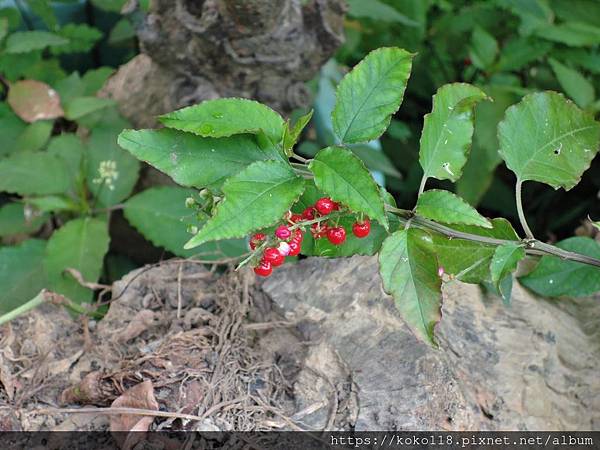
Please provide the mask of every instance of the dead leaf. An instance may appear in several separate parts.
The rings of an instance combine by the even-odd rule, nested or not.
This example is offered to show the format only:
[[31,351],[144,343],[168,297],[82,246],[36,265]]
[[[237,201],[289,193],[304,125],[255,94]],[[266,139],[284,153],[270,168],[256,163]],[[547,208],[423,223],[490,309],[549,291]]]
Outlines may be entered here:
[[7,101],[17,115],[25,121],[30,123],[39,120],[53,119],[64,116],[64,112],[61,106],[60,98],[57,92],[48,85],[42,82],[34,80],[22,80],[10,85]]
[[[145,433],[139,433],[148,431],[154,419],[152,416],[145,416],[125,414],[111,416],[110,425],[110,429],[116,439],[120,444],[123,450],[131,449],[141,440],[145,438]],[[159,406],[154,395],[153,385],[151,381],[144,381],[126,391],[112,403],[112,407],[121,407],[154,410],[158,410]],[[129,432],[126,436],[121,432]]]

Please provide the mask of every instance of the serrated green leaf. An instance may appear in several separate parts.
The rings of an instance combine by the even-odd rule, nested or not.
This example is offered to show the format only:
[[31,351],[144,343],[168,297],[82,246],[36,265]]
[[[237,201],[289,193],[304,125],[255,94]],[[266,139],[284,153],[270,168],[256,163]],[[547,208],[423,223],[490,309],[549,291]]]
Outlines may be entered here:
[[553,92],[529,94],[519,103],[509,108],[503,121],[499,124],[498,133],[500,144],[500,154],[508,166],[521,181],[532,180],[548,184],[556,189],[563,187],[566,191],[577,185],[583,172],[588,168],[600,147],[600,123],[596,122],[592,116],[585,113],[568,101],[560,94]]
[[331,197],[334,201],[339,202],[349,207],[353,212],[362,212],[388,229],[388,222],[382,197],[378,187],[375,181],[360,159],[347,149],[339,147],[329,147],[320,151],[310,163],[309,168],[314,173],[314,180],[317,187]]
[[[93,130],[88,143],[86,155],[86,179],[88,188],[91,194],[98,199],[99,204],[105,207],[113,206],[128,197],[131,193],[137,181],[140,168],[139,161],[117,145],[118,131],[112,128],[104,127],[98,127]],[[101,172],[101,165],[113,164],[116,172],[116,177],[102,180]]]
[[424,125],[420,141],[420,163],[424,171],[424,178],[433,177],[442,180],[447,179],[454,182],[459,179],[462,174],[462,169],[467,160],[473,132],[473,109],[476,103],[487,98],[486,94],[477,87],[462,83],[455,83],[442,86],[433,97],[433,111],[424,117]]
[[405,321],[418,338],[435,345],[434,328],[441,318],[441,280],[438,274],[438,265],[430,235],[418,229],[399,230],[387,238],[383,243],[379,256],[380,273],[385,291],[394,297],[397,308]]
[[28,301],[41,291],[47,285],[43,267],[43,260],[46,241],[30,239],[17,246],[0,248],[0,287],[0,314],[6,313],[18,307]]
[[[562,296],[577,297],[588,296],[600,291],[600,268],[576,262],[569,261],[553,256],[543,256],[534,270],[525,276],[518,279],[525,286],[538,294],[549,297],[558,297]],[[600,259],[600,243],[588,237],[571,237],[556,244],[560,249],[578,253]]]
[[302,132],[306,126],[310,121],[313,115],[313,109],[310,112],[302,116],[297,120],[292,128],[290,128],[289,120],[285,125],[283,137],[283,149],[287,156],[291,155],[291,151],[294,146],[298,140]]
[[136,31],[131,21],[126,18],[122,18],[113,27],[110,32],[108,38],[108,44],[113,45],[118,44],[124,41],[130,40],[136,36]]
[[498,44],[496,40],[492,35],[482,28],[478,26],[476,26],[473,31],[471,39],[471,44],[469,54],[474,66],[480,69],[485,70],[491,67],[495,60],[498,53]]
[[64,105],[65,115],[69,120],[77,120],[88,114],[116,105],[115,101],[111,99],[94,97],[77,97]]
[[395,48],[381,48],[371,52],[342,79],[337,89],[336,102],[332,115],[334,131],[341,142],[346,144],[366,142],[378,138],[384,133],[390,122],[392,115],[398,110],[402,100],[411,69],[413,55],[403,49]]
[[[478,242],[446,237],[440,234],[432,234],[433,239],[440,264],[446,273],[466,283],[478,284],[487,281],[492,281],[489,268],[496,246],[483,244]],[[467,225],[453,225],[452,229],[491,238],[513,241],[518,241],[519,239],[511,224],[505,219],[498,218],[491,220],[493,228],[489,229]]]
[[223,186],[224,199],[219,203],[213,216],[191,240],[183,248],[190,249],[196,247],[206,242],[234,238],[242,238],[255,230],[269,226],[280,220],[302,193],[304,189],[304,179],[296,175],[288,164],[277,161],[260,161],[252,164],[236,175],[228,179]]
[[0,160],[0,191],[15,193],[22,195],[36,195],[59,194],[67,191],[70,187],[68,170],[63,161],[53,155],[45,153],[39,153],[25,152],[12,155],[7,158]]
[[252,100],[237,98],[224,98],[207,101],[160,116],[159,120],[167,127],[196,134],[200,136],[216,138],[248,133],[255,134],[262,130],[273,144],[280,142],[283,136],[284,122],[279,114],[267,106]]
[[64,295],[76,303],[88,303],[92,300],[93,292],[79,284],[71,274],[64,271],[70,267],[80,272],[84,280],[88,282],[96,282],[100,277],[105,254],[108,250],[109,241],[108,226],[105,222],[92,218],[80,218],[69,222],[53,233],[47,245],[44,261],[44,265],[48,278],[50,289]]
[[400,23],[407,26],[414,27],[419,26],[419,23],[406,16],[391,6],[378,0],[371,0],[367,1],[361,0],[347,0],[349,7],[348,15],[352,17],[365,18],[378,21],[379,22],[387,22]]
[[250,164],[257,161],[281,158],[275,148],[265,149],[261,148],[252,135],[241,135],[224,138],[204,138],[175,130],[163,129],[161,130],[125,130],[119,135],[118,144],[137,158],[148,163],[171,177],[180,185],[200,188],[209,187],[220,187],[227,178],[238,173]]
[[245,239],[210,242],[192,250],[184,250],[184,246],[191,236],[187,231],[187,225],[202,226],[196,219],[194,212],[185,206],[186,199],[191,196],[193,191],[178,187],[165,186],[147,189],[131,198],[125,203],[124,212],[126,218],[131,224],[156,246],[163,247],[176,255],[187,258],[195,256],[205,260],[214,260],[229,257],[239,256],[247,252],[247,244]]
[[36,232],[43,224],[47,220],[48,216],[43,214],[26,213],[25,206],[21,203],[9,203],[0,207],[0,237],[5,237],[20,234],[30,234]]
[[521,244],[515,243],[500,245],[496,248],[490,264],[490,268],[491,280],[497,290],[502,294],[501,284],[504,279],[516,270],[518,264],[525,256],[525,251]]
[[591,104],[595,99],[595,90],[593,85],[578,71],[568,67],[553,58],[549,58],[549,62],[561,86],[567,95],[575,101],[580,107],[584,108]]
[[68,40],[67,44],[52,47],[52,53],[58,55],[70,53],[84,53],[90,51],[94,46],[103,36],[102,32],[97,29],[86,24],[79,24],[69,23],[61,28],[57,33]]
[[423,217],[440,222],[452,224],[460,224],[480,226],[486,228],[493,228],[489,220],[479,214],[476,209],[469,205],[466,201],[454,194],[448,191],[434,189],[423,192],[418,199],[416,209],[417,214]]
[[6,41],[6,45],[5,52],[10,53],[25,53],[37,50],[42,50],[50,46],[60,46],[68,44],[69,40],[61,36],[54,33],[43,31],[20,31],[10,34]]

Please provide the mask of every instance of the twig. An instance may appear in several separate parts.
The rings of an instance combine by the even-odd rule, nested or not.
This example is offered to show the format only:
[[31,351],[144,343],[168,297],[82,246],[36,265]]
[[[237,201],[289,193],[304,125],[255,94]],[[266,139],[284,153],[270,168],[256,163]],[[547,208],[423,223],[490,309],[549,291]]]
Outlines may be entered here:
[[114,407],[98,408],[46,408],[34,410],[33,413],[40,414],[46,414],[50,415],[59,414],[99,414],[114,415],[120,414],[148,416],[185,419],[186,420],[202,421],[204,418],[199,416],[181,413],[136,408]]
[[511,240],[492,238],[459,231],[424,218],[417,216],[411,211],[401,209],[386,205],[386,210],[395,214],[405,223],[412,219],[414,224],[426,230],[432,230],[450,238],[454,238],[477,242],[488,245],[499,246],[509,244],[522,243],[527,254],[538,256],[546,256],[544,255],[556,256],[562,259],[600,267],[600,260],[595,258],[561,249],[557,247],[540,241],[534,238],[528,238],[520,240]]

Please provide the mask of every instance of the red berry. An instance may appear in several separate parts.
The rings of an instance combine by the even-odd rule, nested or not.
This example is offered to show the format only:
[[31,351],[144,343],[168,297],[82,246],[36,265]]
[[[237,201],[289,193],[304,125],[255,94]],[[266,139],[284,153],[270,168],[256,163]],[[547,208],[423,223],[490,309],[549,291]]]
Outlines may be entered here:
[[302,214],[302,218],[306,220],[312,220],[315,218],[314,214],[315,210],[313,207],[309,207],[305,209]]
[[290,230],[287,226],[283,225],[282,225],[277,228],[275,232],[275,236],[280,239],[285,239],[283,240],[290,238],[292,234]]
[[290,244],[284,241],[281,241],[278,246],[277,249],[281,255],[286,256],[288,256],[291,250]]
[[330,198],[326,197],[322,198],[321,198],[315,203],[315,207],[320,214],[325,215],[330,214],[334,209],[334,203]]
[[298,242],[294,240],[293,240],[289,243],[290,249],[289,256],[296,256],[300,253],[301,249],[301,244]]
[[290,222],[295,223],[297,223],[303,220],[303,219],[302,215],[298,214],[294,214],[289,218]]
[[353,224],[352,230],[354,235],[359,238],[363,238],[368,236],[370,232],[370,222],[368,218],[367,218],[362,222],[364,223],[357,222]]
[[274,267],[280,266],[284,262],[285,258],[279,251],[278,248],[270,247],[264,250],[263,256],[262,260],[268,262]]
[[340,245],[345,241],[346,237],[346,232],[344,228],[342,227],[332,227],[334,228],[329,228],[327,232],[327,237],[330,242],[335,245]]
[[292,239],[292,241],[294,241],[298,243],[302,243],[304,234],[301,229],[296,229],[293,234]]
[[254,250],[266,239],[266,235],[262,233],[255,233],[251,238],[249,244],[251,249]]
[[254,268],[254,272],[258,275],[263,277],[267,277],[271,274],[273,270],[272,265],[270,262],[263,260],[259,261],[259,265]]

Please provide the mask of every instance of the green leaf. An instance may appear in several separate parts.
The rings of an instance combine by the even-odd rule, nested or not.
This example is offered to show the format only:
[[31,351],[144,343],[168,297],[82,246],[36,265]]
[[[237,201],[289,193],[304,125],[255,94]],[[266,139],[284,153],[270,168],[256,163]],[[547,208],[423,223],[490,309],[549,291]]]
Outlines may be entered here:
[[30,239],[17,246],[0,248],[0,287],[0,314],[6,313],[18,307],[28,301],[36,295],[45,287],[46,281],[42,264],[46,242],[41,240]]
[[[109,127],[98,127],[93,130],[88,143],[88,150],[86,154],[86,178],[88,189],[98,200],[100,205],[107,207],[112,206],[122,201],[130,195],[137,181],[140,168],[139,161],[130,154],[118,146],[117,141],[118,131]],[[100,172],[102,165],[113,164],[116,171],[116,177],[103,179]]]
[[476,105],[474,122],[475,128],[473,136],[473,146],[461,177],[458,181],[456,187],[456,192],[474,207],[479,203],[492,183],[495,170],[502,160],[498,152],[499,145],[497,135],[498,124],[503,119],[506,108],[515,103],[516,96],[500,88],[488,88],[487,92],[494,101],[482,102]]
[[37,153],[25,152],[12,155],[7,158],[0,160],[0,191],[15,193],[22,195],[38,195],[57,194],[65,192],[69,189],[69,174],[66,165],[56,156],[45,153]]
[[53,127],[53,121],[37,121],[27,126],[15,141],[12,152],[33,152],[42,149],[46,144],[51,135]]
[[127,0],[91,0],[91,2],[95,7],[104,11],[116,13],[120,13]]
[[113,27],[109,33],[108,42],[111,45],[118,44],[124,41],[134,38],[136,35],[136,31],[131,21],[126,18],[122,18]]
[[260,161],[252,164],[236,175],[228,179],[223,186],[224,199],[219,203],[213,216],[196,235],[185,245],[185,249],[191,249],[209,241],[244,237],[255,230],[269,226],[280,220],[302,193],[304,186],[304,179],[297,176],[288,164],[276,161]]
[[[496,246],[484,244],[477,242],[454,238],[449,238],[437,233],[432,235],[440,264],[444,269],[446,273],[455,277],[461,281],[468,283],[477,284],[487,281],[492,281],[489,268]],[[493,228],[489,229],[467,225],[453,225],[451,229],[490,238],[518,241],[518,236],[509,222],[504,219],[497,218],[491,220]]]
[[567,95],[573,99],[580,107],[584,108],[590,105],[595,99],[595,91],[594,87],[581,73],[562,64],[558,61],[550,57],[549,62],[561,86]]
[[[558,297],[562,296],[577,297],[588,296],[600,291],[600,268],[566,260],[553,256],[543,256],[534,270],[527,275],[518,279],[522,284],[538,294],[549,297]],[[600,259],[600,243],[588,237],[571,237],[556,244],[558,248]]]
[[49,0],[28,0],[27,4],[36,15],[40,17],[46,26],[51,30],[55,30],[58,26],[58,22],[53,10],[52,6]]
[[540,28],[535,31],[536,35],[550,41],[557,42],[575,47],[583,47],[592,46],[600,44],[600,27],[578,22],[567,22],[559,25],[548,25]]
[[104,85],[107,80],[111,75],[115,73],[115,69],[108,67],[98,67],[100,68],[88,70],[81,79],[83,86],[83,90],[80,96],[91,96],[96,94]]
[[59,158],[65,163],[69,171],[69,177],[73,186],[74,182],[80,174],[81,170],[81,165],[84,155],[84,145],[79,137],[73,133],[65,133],[50,139],[46,152]]
[[508,71],[514,71],[519,70],[531,63],[540,59],[552,49],[552,44],[548,42],[538,40],[537,39],[517,37],[507,42],[502,50],[498,61],[494,68],[497,72]]
[[448,191],[434,189],[423,192],[418,198],[416,209],[417,214],[423,217],[440,222],[452,224],[460,224],[480,226],[486,228],[493,228],[489,220],[479,214],[476,209],[471,206],[461,198],[454,194]]
[[521,181],[532,180],[548,184],[556,189],[563,187],[566,191],[577,185],[582,174],[589,166],[600,146],[600,123],[568,101],[560,94],[552,92],[529,94],[519,103],[509,108],[503,121],[499,124],[498,133],[500,144],[500,154],[508,166]]
[[273,144],[280,142],[283,136],[284,122],[280,115],[267,106],[252,100],[237,98],[223,98],[204,102],[159,117],[160,122],[170,128],[193,133],[205,137],[219,138],[248,133],[255,134],[262,130]]
[[68,44],[69,40],[57,34],[44,31],[21,31],[10,34],[6,41],[6,45],[5,52],[10,53],[24,53],[36,50],[42,50],[50,46],[59,46]]
[[35,207],[38,211],[45,212],[72,211],[78,211],[78,205],[71,199],[65,196],[53,195],[48,196],[27,198],[27,204]]
[[525,249],[518,243],[509,243],[497,247],[491,260],[490,267],[491,280],[495,287],[500,293],[502,292],[501,285],[503,280],[513,272],[516,270],[519,261],[525,257]]
[[6,103],[0,103],[0,128],[2,131],[2,139],[0,145],[0,157],[16,151],[14,143],[27,127],[26,123],[19,118]]
[[283,148],[286,155],[291,156],[292,152],[292,149],[299,139],[302,132],[306,126],[310,121],[313,115],[313,109],[310,112],[300,117],[296,122],[292,128],[290,128],[289,120],[285,125],[283,137]]
[[233,257],[241,255],[247,252],[247,244],[245,239],[210,242],[192,250],[184,250],[185,243],[189,240],[190,236],[186,229],[188,225],[196,226],[200,225],[195,218],[195,214],[185,206],[186,199],[192,195],[192,191],[188,189],[177,187],[166,186],[147,189],[131,198],[125,203],[124,214],[128,221],[141,233],[155,245],[164,248],[178,256],[188,258],[196,256],[206,260],[214,260],[226,257]]
[[367,145],[356,145],[349,148],[353,153],[360,158],[368,169],[372,171],[377,171],[387,176],[393,177],[398,179],[402,179],[402,174],[394,167],[394,163],[390,159],[383,151],[379,151]]
[[89,303],[93,297],[93,292],[79,284],[73,276],[64,271],[69,268],[79,271],[86,282],[96,282],[100,277],[105,254],[108,250],[109,241],[108,226],[105,222],[92,218],[79,218],[69,222],[53,233],[47,244],[44,265],[48,278],[50,289],[64,295],[76,303]]
[[376,220],[388,230],[388,222],[384,206],[383,198],[375,181],[360,159],[347,149],[339,147],[329,147],[320,151],[310,163],[309,168],[313,173],[316,186],[331,197],[334,201],[339,202],[347,206],[354,212],[362,212],[372,219]]
[[391,117],[400,107],[411,69],[413,55],[406,51],[398,48],[381,48],[371,52],[343,78],[338,86],[336,103],[332,115],[334,132],[342,143],[356,143],[365,142],[378,138],[383,134],[390,123]]
[[59,55],[69,53],[82,53],[89,52],[102,37],[104,35],[99,30],[86,24],[77,24],[69,23],[61,28],[58,33],[61,36],[67,39],[68,43],[65,45],[56,46],[52,47],[52,54]]
[[483,70],[487,70],[494,62],[498,53],[498,44],[495,38],[485,30],[477,25],[473,31],[471,39],[471,45],[469,53],[471,59],[474,66]]
[[600,222],[592,222],[592,225],[598,229],[599,231],[600,229]]
[[111,99],[94,97],[79,97],[72,100],[64,105],[65,115],[69,120],[77,120],[86,115],[112,106],[116,105],[115,101]]
[[415,229],[399,230],[387,238],[384,242],[379,255],[380,272],[385,291],[394,297],[396,306],[404,320],[417,337],[435,345],[434,328],[441,318],[441,280],[437,273],[438,266],[430,236],[421,230]]
[[414,27],[419,26],[419,23],[406,16],[391,6],[378,0],[371,0],[367,1],[361,0],[347,0],[349,7],[348,15],[352,17],[369,19],[378,21],[379,22],[386,22],[399,23],[407,26]]
[[26,210],[24,205],[21,203],[9,203],[0,207],[0,237],[4,237],[22,234],[30,234],[36,232],[44,223],[48,219],[47,215],[41,214],[35,214]]
[[220,187],[227,178],[238,173],[250,164],[256,161],[281,158],[275,148],[265,149],[261,148],[252,135],[241,135],[224,138],[202,138],[192,134],[168,129],[160,130],[125,130],[119,135],[118,144],[137,158],[148,163],[171,177],[181,185],[200,188],[209,187]]
[[424,125],[420,141],[420,163],[424,171],[424,178],[432,177],[442,180],[447,179],[454,182],[459,179],[462,174],[462,169],[467,160],[473,132],[473,108],[476,103],[487,98],[486,94],[477,87],[462,83],[455,83],[442,86],[433,97],[433,111],[424,117]]

